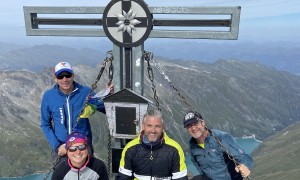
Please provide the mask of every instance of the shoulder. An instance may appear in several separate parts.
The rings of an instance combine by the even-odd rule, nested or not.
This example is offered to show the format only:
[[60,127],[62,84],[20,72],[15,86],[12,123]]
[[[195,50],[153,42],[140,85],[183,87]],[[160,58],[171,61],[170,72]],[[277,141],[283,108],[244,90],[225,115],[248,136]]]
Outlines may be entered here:
[[169,146],[173,147],[179,151],[182,151],[182,149],[179,143],[174,140],[171,138],[165,133],[164,134],[165,144],[169,145]]
[[105,167],[105,165],[103,161],[99,159],[94,157],[90,157],[90,160],[87,166],[91,168],[92,169],[100,168],[100,169],[104,167]]
[[216,136],[221,139],[225,137],[232,137],[229,133],[214,129],[212,129],[212,131],[214,134]]
[[127,144],[124,149],[128,149],[129,148],[140,144],[140,135],[139,135],[134,139],[132,140],[128,143]]
[[68,166],[67,161],[65,161],[63,162],[55,168],[55,169],[52,175],[53,179],[57,180],[59,179],[63,179],[66,175],[71,169],[69,165]]
[[[232,145],[237,143],[234,137],[230,134],[229,133],[218,130],[212,130],[212,131],[217,138],[223,143],[225,144],[223,145],[229,144],[227,145]],[[213,137],[212,138],[213,140]]]
[[94,157],[90,157],[90,162],[91,162],[98,165],[105,165],[103,161],[99,159]]
[[55,89],[56,84],[55,86],[51,88],[46,90],[45,92],[44,90],[43,97],[51,95],[57,91],[57,89]]
[[48,103],[54,102],[53,101],[53,97],[55,97],[59,96],[58,90],[53,87],[53,88],[47,90],[43,93],[42,98],[42,103],[40,104],[45,105]]
[[103,161],[94,157],[90,157],[90,160],[87,166],[90,169],[94,172],[98,174],[103,179],[108,179],[106,166],[105,165]]

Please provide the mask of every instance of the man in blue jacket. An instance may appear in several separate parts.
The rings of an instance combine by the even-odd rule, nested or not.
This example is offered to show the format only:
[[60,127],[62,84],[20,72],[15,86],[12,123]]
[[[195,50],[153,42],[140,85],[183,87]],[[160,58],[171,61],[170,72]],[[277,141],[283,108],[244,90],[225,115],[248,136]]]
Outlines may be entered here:
[[[245,177],[249,177],[253,165],[253,161],[250,155],[246,154],[244,150],[239,146],[234,138],[230,134],[214,129],[210,130],[205,126],[205,122],[200,114],[201,113],[189,111],[185,116],[183,122],[184,126],[192,137],[190,141],[190,147],[191,159],[195,166],[198,170],[200,174],[214,180],[241,180]],[[214,136],[219,140],[223,147],[217,142]],[[232,161],[232,157],[236,160],[237,164]],[[226,150],[230,156],[225,153]]]
[[[41,127],[44,134],[54,152],[54,158],[58,156],[65,156],[66,152],[65,143],[67,137],[72,131],[80,132],[87,136],[90,146],[89,152],[93,155],[92,140],[92,134],[90,124],[88,117],[93,114],[96,110],[105,113],[105,109],[104,104],[99,97],[94,97],[95,93],[91,92],[91,88],[79,84],[74,81],[74,73],[71,65],[67,62],[59,62],[54,69],[54,78],[56,85],[52,88],[44,93],[41,105]],[[89,99],[88,104],[83,108],[87,97]],[[109,86],[110,90],[112,90],[114,86]],[[78,119],[79,115],[81,119]]]

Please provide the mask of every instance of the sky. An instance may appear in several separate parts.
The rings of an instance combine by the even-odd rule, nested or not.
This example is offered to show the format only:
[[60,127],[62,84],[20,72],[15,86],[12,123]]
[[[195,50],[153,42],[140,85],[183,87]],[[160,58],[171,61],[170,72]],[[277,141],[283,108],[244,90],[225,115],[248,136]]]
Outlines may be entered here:
[[[208,6],[206,7],[215,6],[241,6],[241,13],[239,33],[239,40],[241,41],[245,40],[256,41],[287,41],[300,42],[300,0],[220,0],[151,0],[145,1],[150,7],[157,6]],[[100,6],[105,7],[109,2],[109,0],[90,0],[86,1],[80,0],[12,0],[8,1],[0,1],[0,42],[3,41],[7,42],[12,41],[17,41],[18,38],[28,38],[26,36],[23,10],[23,6]],[[41,38],[41,41],[45,41],[45,38]]]

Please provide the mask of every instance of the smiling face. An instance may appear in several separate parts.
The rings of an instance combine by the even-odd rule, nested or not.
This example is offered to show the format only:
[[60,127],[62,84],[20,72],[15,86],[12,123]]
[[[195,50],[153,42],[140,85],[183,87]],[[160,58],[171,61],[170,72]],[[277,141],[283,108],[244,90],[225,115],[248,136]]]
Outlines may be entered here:
[[[80,168],[84,165],[88,156],[88,149],[86,145],[84,149],[79,148],[85,143],[76,143],[74,144],[68,148],[67,155],[70,160],[71,163],[73,167]],[[77,149],[73,152],[71,152],[72,149]]]
[[146,136],[149,142],[154,142],[158,140],[162,135],[164,128],[164,126],[162,122],[161,117],[157,116],[146,116],[144,121],[143,123],[143,127],[144,133]]
[[74,88],[73,84],[74,78],[74,74],[72,74],[68,72],[65,71],[59,74],[59,75],[55,77],[55,82],[59,85],[59,89],[64,93],[66,94],[70,94],[72,92]]
[[202,120],[200,120],[196,122],[190,124],[186,127],[188,132],[189,132],[192,137],[196,139],[198,143],[204,143],[205,139],[207,135],[207,130],[205,128],[205,122]]

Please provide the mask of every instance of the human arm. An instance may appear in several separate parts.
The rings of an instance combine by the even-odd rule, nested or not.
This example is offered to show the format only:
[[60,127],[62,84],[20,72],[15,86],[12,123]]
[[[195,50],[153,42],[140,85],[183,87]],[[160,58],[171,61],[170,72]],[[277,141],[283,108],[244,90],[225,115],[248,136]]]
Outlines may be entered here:
[[177,150],[176,154],[173,157],[173,164],[172,179],[182,180],[186,180],[188,179],[187,174],[187,168],[186,166],[184,153],[181,147],[178,143],[174,143],[174,146]]
[[94,108],[99,111],[104,113],[105,115],[105,109],[104,104],[102,100],[104,98],[108,96],[109,95],[114,93],[114,84],[110,83],[112,84],[108,84],[105,89],[102,90],[96,94],[97,93],[92,92],[90,97],[91,97],[88,102],[89,105],[93,105]]
[[93,106],[94,109],[105,114],[106,112],[105,113],[105,108],[104,103],[100,97],[97,97],[95,93],[93,93],[95,92],[91,93],[91,95],[88,101],[88,104]]
[[59,141],[56,137],[54,133],[54,130],[52,126],[52,121],[53,121],[51,116],[51,112],[46,100],[45,95],[42,100],[40,114],[41,118],[41,125],[40,125],[44,134],[52,149],[57,153],[58,151],[58,149],[61,143]]
[[109,180],[108,173],[107,175],[107,170],[105,164],[103,163],[104,162],[98,159],[99,169],[99,173],[98,171],[99,176],[98,180]]
[[51,177],[51,180],[63,180],[67,174],[70,170],[70,166],[67,165],[67,161],[64,161],[58,165],[54,170]]
[[245,152],[238,144],[232,135],[226,134],[222,137],[222,143],[230,155],[235,159],[238,164],[236,167],[236,171],[241,173],[240,174],[244,177],[245,177],[249,176],[253,167],[253,160],[250,155]]
[[116,180],[129,180],[133,179],[132,174],[133,173],[132,169],[131,158],[132,160],[130,149],[128,152],[128,143],[123,150],[122,153],[119,167],[119,171],[116,177]]

